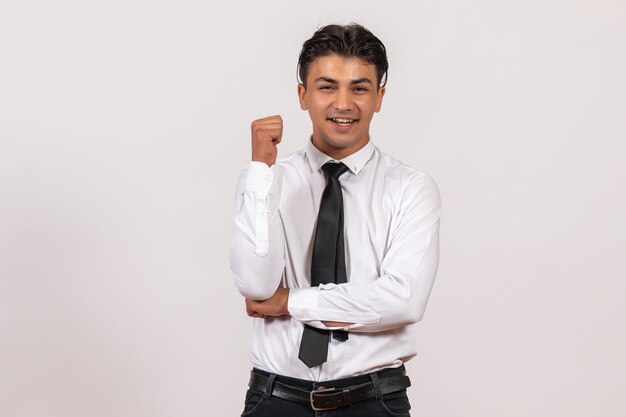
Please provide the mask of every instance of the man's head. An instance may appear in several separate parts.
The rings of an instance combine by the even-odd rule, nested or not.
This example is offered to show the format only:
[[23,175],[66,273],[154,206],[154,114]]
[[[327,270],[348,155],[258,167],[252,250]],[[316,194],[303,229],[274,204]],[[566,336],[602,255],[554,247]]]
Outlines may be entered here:
[[351,24],[346,26],[332,25],[323,27],[304,43],[298,61],[300,81],[298,92],[301,108],[309,111],[313,126],[313,142],[317,148],[336,159],[340,159],[353,153],[363,147],[369,141],[369,127],[373,114],[380,109],[387,79],[388,64],[384,44],[368,30],[360,25]]

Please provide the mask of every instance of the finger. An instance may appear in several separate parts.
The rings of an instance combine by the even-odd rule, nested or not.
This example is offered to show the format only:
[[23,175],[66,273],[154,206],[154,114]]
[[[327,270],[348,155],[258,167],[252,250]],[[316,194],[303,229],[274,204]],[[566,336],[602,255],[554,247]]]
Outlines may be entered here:
[[283,124],[282,120],[279,120],[273,119],[271,120],[256,120],[252,122],[252,125],[257,126],[266,126],[271,125],[282,126]]
[[282,128],[283,124],[282,120],[276,119],[259,119],[261,120],[256,120],[252,122],[251,126],[253,129],[265,126],[278,126]]
[[252,301],[246,298],[245,300],[246,312],[248,316],[253,317],[256,312],[252,305]]
[[282,136],[282,128],[278,127],[259,127],[253,129],[253,138],[259,139],[263,139],[268,137],[274,138],[278,138]]
[[282,124],[282,118],[280,115],[276,114],[276,115],[267,116],[256,120],[255,122],[281,122]]
[[282,128],[276,127],[266,127],[264,128],[259,130],[258,133],[262,135],[265,134],[269,135],[273,137],[278,137],[282,135]]

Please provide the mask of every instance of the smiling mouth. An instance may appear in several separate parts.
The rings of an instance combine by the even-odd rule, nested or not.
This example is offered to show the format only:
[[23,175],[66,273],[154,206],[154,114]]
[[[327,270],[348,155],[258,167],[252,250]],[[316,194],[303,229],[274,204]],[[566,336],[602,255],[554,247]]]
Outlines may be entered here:
[[339,126],[343,126],[345,127],[357,122],[358,122],[358,119],[353,119],[333,118],[328,118],[327,120],[331,121],[339,125]]

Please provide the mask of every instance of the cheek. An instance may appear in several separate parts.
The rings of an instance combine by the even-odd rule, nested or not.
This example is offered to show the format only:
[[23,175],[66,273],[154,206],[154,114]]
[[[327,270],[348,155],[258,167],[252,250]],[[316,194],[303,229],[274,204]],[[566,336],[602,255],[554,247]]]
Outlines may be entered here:
[[365,105],[360,108],[361,110],[361,118],[366,120],[370,120],[373,116],[377,109],[377,107],[376,103],[367,103],[367,105]]
[[311,112],[317,117],[323,119],[327,118],[326,117],[327,111],[326,112],[327,108],[319,103],[316,104],[310,107]]
[[378,101],[376,98],[372,97],[367,97],[357,101],[356,102],[358,106],[363,113],[373,113],[376,109],[378,105]]

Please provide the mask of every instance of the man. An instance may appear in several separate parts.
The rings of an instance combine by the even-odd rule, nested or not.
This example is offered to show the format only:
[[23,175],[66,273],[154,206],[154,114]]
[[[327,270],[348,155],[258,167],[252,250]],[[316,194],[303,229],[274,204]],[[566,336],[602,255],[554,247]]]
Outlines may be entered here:
[[373,115],[380,110],[385,90],[388,65],[384,44],[360,24],[324,26],[305,42],[300,54],[298,95],[301,108],[308,111],[314,130],[304,149],[277,160],[277,146],[282,139],[283,123],[280,115],[263,118],[252,122],[252,160],[239,177],[236,196],[235,231],[229,260],[234,283],[244,298],[248,315],[254,318],[251,348],[252,370],[243,416],[408,416],[410,407],[405,389],[410,385],[403,363],[415,356],[415,324],[423,315],[438,267],[439,191],[431,178],[383,153],[370,139],[369,128]]

